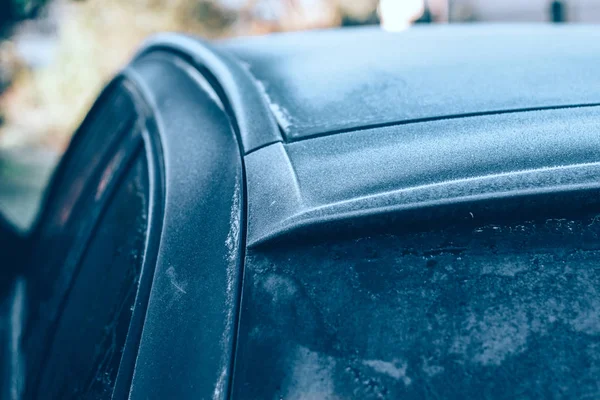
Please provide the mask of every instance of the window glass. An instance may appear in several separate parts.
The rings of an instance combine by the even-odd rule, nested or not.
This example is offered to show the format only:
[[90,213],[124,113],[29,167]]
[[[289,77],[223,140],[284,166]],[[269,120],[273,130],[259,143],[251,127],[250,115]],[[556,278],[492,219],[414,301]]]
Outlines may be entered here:
[[68,294],[48,353],[43,365],[43,370],[37,391],[37,398],[109,398],[113,388],[132,313],[143,256],[145,242],[148,206],[148,173],[145,158],[139,158],[118,188],[97,228],[80,264],[72,288]]
[[246,264],[234,391],[241,398],[352,398],[371,399],[394,398],[544,398],[548,397],[593,398],[600,396],[598,381],[600,373],[600,216],[589,215],[576,219],[549,219],[511,223],[449,228],[436,231],[381,235],[298,247],[276,247],[249,251]]

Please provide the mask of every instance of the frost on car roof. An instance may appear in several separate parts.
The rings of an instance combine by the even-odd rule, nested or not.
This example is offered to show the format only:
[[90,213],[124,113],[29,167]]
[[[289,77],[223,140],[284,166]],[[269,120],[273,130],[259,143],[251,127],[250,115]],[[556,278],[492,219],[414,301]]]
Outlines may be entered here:
[[249,197],[248,242],[251,246],[309,225],[388,212],[413,214],[419,209],[501,198],[505,199],[544,194],[536,202],[546,202],[552,193],[599,188],[600,160],[598,150],[600,144],[599,107],[567,109],[492,115],[391,126],[332,135],[286,144],[277,143],[255,151],[245,157]]
[[399,33],[387,33],[375,28],[364,28],[272,35],[260,38],[240,39],[223,43],[222,47],[232,52],[253,75],[262,89],[287,139],[294,140],[321,134],[382,125],[461,115],[596,104],[600,102],[600,28],[589,26],[551,26],[535,25],[484,26],[470,25],[415,28]]

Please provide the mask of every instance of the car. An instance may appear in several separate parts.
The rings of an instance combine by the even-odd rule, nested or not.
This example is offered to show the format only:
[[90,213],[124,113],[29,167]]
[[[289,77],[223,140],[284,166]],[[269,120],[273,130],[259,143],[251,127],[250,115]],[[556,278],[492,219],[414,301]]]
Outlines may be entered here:
[[414,27],[396,34],[375,27],[279,34],[209,43],[187,35],[162,34],[151,39],[105,89],[76,133],[49,186],[44,209],[21,259],[23,326],[13,320],[14,347],[8,348],[14,392],[29,398],[197,399],[594,398],[600,397],[600,73],[600,28],[591,26],[495,25]]

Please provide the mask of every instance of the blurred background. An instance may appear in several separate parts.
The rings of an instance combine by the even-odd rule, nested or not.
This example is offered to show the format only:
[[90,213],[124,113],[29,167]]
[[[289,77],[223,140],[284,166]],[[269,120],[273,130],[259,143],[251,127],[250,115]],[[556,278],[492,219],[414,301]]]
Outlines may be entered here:
[[66,148],[73,133],[103,86],[130,58],[142,40],[152,33],[164,31],[183,31],[212,39],[246,35],[259,35],[273,32],[358,25],[381,25],[383,29],[394,30],[408,29],[412,23],[518,22],[593,23],[600,22],[600,0],[320,0],[0,0],[0,211],[24,231],[32,223],[44,187],[57,161]]

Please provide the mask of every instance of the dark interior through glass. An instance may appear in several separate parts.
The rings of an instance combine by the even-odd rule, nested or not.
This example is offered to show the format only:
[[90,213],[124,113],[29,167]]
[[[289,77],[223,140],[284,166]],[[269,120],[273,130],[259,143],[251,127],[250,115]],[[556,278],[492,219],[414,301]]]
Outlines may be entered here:
[[234,390],[234,395],[250,399],[349,398],[375,399],[394,398],[547,398],[597,398],[600,394],[600,213],[592,212],[577,217],[545,218],[499,223],[475,222],[469,225],[369,236],[295,246],[265,246],[247,252]]

